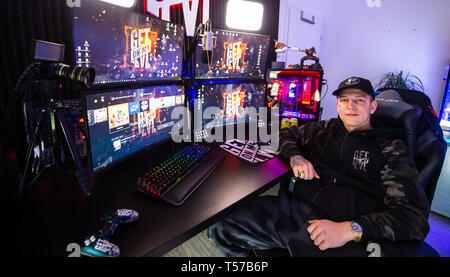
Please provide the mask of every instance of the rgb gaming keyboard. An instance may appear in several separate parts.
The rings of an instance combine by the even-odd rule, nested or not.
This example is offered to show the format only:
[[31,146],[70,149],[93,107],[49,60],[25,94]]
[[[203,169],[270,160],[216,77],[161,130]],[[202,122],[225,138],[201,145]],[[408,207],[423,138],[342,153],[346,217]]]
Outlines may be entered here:
[[[223,159],[219,154],[214,152],[214,155],[209,147],[197,144],[194,144],[185,148],[178,152],[150,170],[143,176],[137,179],[137,190],[153,197],[160,198],[176,205],[180,205],[207,176]],[[195,171],[195,176],[189,177]],[[185,180],[188,175],[190,180]],[[207,165],[202,164],[207,163]]]

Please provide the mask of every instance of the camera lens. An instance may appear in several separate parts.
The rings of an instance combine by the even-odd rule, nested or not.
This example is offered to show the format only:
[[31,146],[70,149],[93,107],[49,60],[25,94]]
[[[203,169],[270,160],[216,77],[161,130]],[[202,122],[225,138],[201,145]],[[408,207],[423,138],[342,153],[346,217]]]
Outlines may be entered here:
[[55,75],[60,77],[69,79],[80,83],[86,87],[89,87],[94,82],[95,76],[95,71],[93,68],[89,67],[82,67],[72,66],[64,64],[56,64],[53,71]]

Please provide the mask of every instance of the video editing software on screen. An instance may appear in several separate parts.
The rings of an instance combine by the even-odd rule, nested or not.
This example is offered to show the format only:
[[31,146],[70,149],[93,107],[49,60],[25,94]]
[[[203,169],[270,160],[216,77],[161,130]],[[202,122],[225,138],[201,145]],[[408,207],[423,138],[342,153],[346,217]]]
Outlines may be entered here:
[[75,62],[77,66],[89,66],[94,68],[96,72],[95,85],[129,82],[157,80],[166,80],[181,79],[183,57],[183,44],[184,30],[182,26],[160,20],[156,18],[135,13],[123,8],[117,7],[98,1],[84,1],[82,7],[73,9],[73,29]]
[[156,86],[123,90],[119,90],[90,94],[85,96],[92,165],[92,170],[97,171],[143,148],[165,140],[170,139],[172,127],[178,122],[171,120],[172,110],[176,107],[184,107],[185,98],[183,86],[169,85],[171,86]]

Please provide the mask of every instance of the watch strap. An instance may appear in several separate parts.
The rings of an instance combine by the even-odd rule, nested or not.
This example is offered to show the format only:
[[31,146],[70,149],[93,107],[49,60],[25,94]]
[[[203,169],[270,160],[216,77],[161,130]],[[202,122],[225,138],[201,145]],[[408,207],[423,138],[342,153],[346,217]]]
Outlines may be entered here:
[[353,221],[349,222],[349,229],[353,234],[355,238],[354,239],[355,242],[359,242],[361,240],[362,236],[362,230],[361,226],[357,223]]

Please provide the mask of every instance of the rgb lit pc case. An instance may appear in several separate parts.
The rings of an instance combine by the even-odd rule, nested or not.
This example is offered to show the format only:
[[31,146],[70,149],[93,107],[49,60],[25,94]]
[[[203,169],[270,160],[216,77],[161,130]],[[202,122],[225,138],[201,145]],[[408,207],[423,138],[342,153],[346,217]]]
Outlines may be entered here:
[[443,96],[439,118],[439,122],[441,127],[442,128],[444,137],[447,143],[450,143],[450,90],[449,81],[450,73],[450,69],[449,67],[449,72],[446,79],[446,84]]
[[267,76],[268,87],[267,94],[269,107],[278,106],[280,111],[281,127],[287,127],[293,124],[301,125],[309,121],[316,121],[320,120],[321,109],[320,105],[323,75],[323,70],[287,70],[269,70]]

